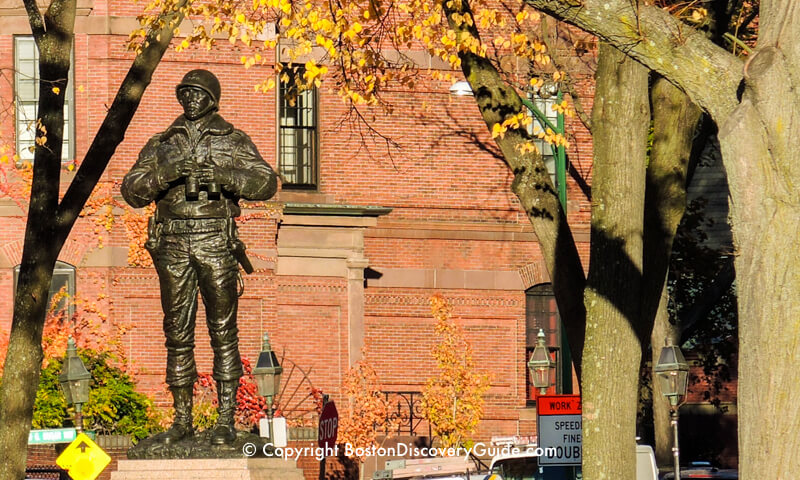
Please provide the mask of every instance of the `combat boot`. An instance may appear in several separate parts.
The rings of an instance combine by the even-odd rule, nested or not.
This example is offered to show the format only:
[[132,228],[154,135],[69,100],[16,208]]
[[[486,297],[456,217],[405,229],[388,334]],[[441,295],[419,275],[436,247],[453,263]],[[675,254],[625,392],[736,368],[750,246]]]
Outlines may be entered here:
[[236,396],[239,384],[238,380],[232,381],[221,381],[217,382],[218,398],[219,402],[217,423],[212,432],[211,443],[216,445],[229,444],[233,443],[236,438],[236,431],[234,425],[234,415],[237,405],[236,400]]
[[169,387],[172,393],[175,412],[174,422],[170,428],[160,436],[164,444],[173,444],[185,438],[192,436],[194,432],[192,422],[193,389],[192,385],[187,387]]

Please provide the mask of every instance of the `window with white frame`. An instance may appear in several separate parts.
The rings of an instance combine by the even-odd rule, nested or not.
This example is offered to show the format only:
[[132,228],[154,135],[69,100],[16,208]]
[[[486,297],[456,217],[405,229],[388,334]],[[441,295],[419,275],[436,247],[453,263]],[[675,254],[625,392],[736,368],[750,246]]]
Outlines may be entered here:
[[[535,144],[539,151],[550,175],[553,184],[557,189],[556,168],[556,147],[542,139],[538,138],[538,135],[546,131],[535,117],[533,119],[529,131],[534,137],[533,143]],[[537,95],[532,95],[529,99],[534,105],[553,125],[557,125],[558,113],[551,108],[556,104],[556,97],[543,98]]]
[[[56,312],[64,311],[69,318],[74,314],[75,308],[75,304],[74,299],[76,291],[76,268],[72,265],[61,261],[57,261],[54,268],[51,284],[48,296],[48,309],[52,306],[52,312]],[[16,288],[21,265],[17,265],[14,269],[14,291],[16,294]],[[53,296],[58,296],[54,305],[49,305],[53,300]]]
[[[39,73],[38,64],[39,60],[38,49],[32,36],[14,36],[14,47],[15,74],[14,78],[16,111],[16,150],[20,161],[33,161],[34,151],[37,123],[37,111],[39,96]],[[65,93],[64,124],[62,155],[62,162],[69,162],[74,156],[74,116],[72,111],[73,101],[73,82],[71,77]]]
[[279,95],[279,136],[278,169],[281,176],[283,188],[296,189],[317,189],[318,162],[317,139],[317,93],[316,89],[298,92],[296,79],[301,78],[305,69],[298,67],[284,69],[289,78],[289,82],[280,82]]

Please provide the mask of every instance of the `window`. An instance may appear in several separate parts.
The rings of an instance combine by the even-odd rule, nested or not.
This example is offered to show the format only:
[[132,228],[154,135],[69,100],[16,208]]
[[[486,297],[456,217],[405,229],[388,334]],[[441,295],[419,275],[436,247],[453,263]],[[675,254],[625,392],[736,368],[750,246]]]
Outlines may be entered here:
[[[538,121],[534,118],[529,129],[530,133],[535,137],[533,142],[541,153],[544,162],[550,175],[553,184],[557,189],[556,168],[556,147],[537,137],[538,134],[544,132],[545,130]],[[552,96],[545,98],[535,95],[529,98],[534,105],[553,125],[557,125],[558,114],[553,110],[552,106],[556,104],[556,97]]]
[[[39,91],[38,50],[32,36],[14,36],[15,73],[16,117],[16,150],[20,161],[32,161],[34,156],[33,149],[35,142],[37,111]],[[62,153],[62,162],[69,162],[74,156],[74,116],[71,110],[73,103],[73,82],[71,77],[65,95],[64,121],[65,119]]]
[[[61,297],[55,307],[55,311],[67,310],[67,315],[71,317],[74,313],[75,308],[73,300],[75,295],[76,288],[75,287],[75,267],[64,262],[57,261],[55,266],[48,297],[48,304],[53,296],[63,291],[65,295]],[[20,264],[14,268],[14,290],[16,293],[16,287],[20,270]]]
[[527,403],[532,403],[536,398],[538,391],[533,385],[527,367],[527,363],[537,343],[537,335],[540,329],[544,330],[546,343],[552,359],[555,363],[555,367],[551,369],[551,381],[555,380],[554,385],[548,390],[548,394],[562,393],[563,378],[560,366],[561,360],[561,323],[556,304],[555,298],[550,284],[541,284],[529,288],[526,292],[526,353],[525,357],[526,385]]
[[278,169],[283,182],[283,188],[308,189],[317,189],[318,164],[317,141],[317,93],[316,89],[298,92],[296,79],[302,77],[304,71],[302,67],[284,68],[289,75],[289,82],[280,82],[279,95],[279,150]]

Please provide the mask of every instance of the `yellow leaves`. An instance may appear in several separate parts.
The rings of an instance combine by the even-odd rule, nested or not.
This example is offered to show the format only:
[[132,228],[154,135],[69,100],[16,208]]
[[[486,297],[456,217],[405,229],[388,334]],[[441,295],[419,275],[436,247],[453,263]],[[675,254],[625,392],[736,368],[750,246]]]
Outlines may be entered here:
[[476,17],[478,26],[482,29],[488,29],[498,27],[505,27],[506,23],[505,16],[500,12],[493,9],[481,8],[478,9]]
[[531,143],[533,142],[528,141],[520,144],[515,147],[518,152],[522,154],[533,153],[531,152],[538,151],[538,149],[535,144]]
[[528,36],[524,33],[512,33],[511,38],[511,42],[514,44],[524,44],[528,42]]
[[693,10],[690,16],[690,21],[694,23],[699,24],[705,23],[708,17],[708,11],[704,8],[698,8]]
[[318,88],[321,83],[321,77],[325,75],[328,71],[328,67],[323,65],[324,66],[318,66],[314,60],[309,60],[305,65],[305,71],[303,75],[304,79],[309,83],[314,83]]
[[569,147],[569,143],[566,138],[566,137],[561,134],[558,134],[552,131],[549,127],[544,130],[536,135],[541,139],[548,143],[557,147],[560,146],[567,148]]
[[323,48],[329,52],[334,49],[334,43],[331,39],[326,37],[319,33],[317,33],[315,39],[316,44]]
[[503,138],[507,129],[507,127],[500,123],[496,123],[492,125],[491,137],[494,139],[500,137],[498,138]]
[[493,43],[496,48],[509,48],[511,47],[511,43],[508,39],[501,36],[498,36],[493,39]]
[[[263,59],[259,53],[251,57],[243,56],[239,59],[245,68],[249,68],[258,63],[262,63]],[[273,82],[274,85],[274,79]]]
[[574,115],[574,112],[566,100],[565,100],[560,103],[556,103],[551,106],[552,110],[565,116],[570,117]]
[[448,62],[454,69],[458,69],[461,65],[461,61],[459,57],[455,54],[450,54],[448,58]]
[[465,14],[454,13],[450,15],[450,18],[456,26],[471,26],[475,23],[471,15],[467,13]]
[[501,123],[495,123],[492,127],[491,134],[492,138],[503,138],[506,132],[511,129],[525,128],[532,123],[532,118],[525,112],[521,112],[517,114],[509,116]]
[[434,332],[437,337],[433,351],[433,357],[437,364],[437,375],[428,379],[423,390],[422,413],[428,420],[445,448],[461,446],[469,442],[468,436],[474,433],[483,413],[483,395],[489,386],[489,379],[487,375],[477,372],[470,344],[465,337],[463,332],[452,318],[452,310],[445,300],[438,294],[430,298],[432,316],[435,320]]
[[440,42],[446,47],[454,47],[457,45],[456,40],[456,34],[452,30],[448,30],[440,39]]

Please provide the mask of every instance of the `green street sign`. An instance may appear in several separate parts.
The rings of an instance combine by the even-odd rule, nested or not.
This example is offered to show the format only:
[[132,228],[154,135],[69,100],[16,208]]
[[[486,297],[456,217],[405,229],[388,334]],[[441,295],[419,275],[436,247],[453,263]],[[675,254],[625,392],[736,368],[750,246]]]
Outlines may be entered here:
[[57,429],[31,430],[29,434],[28,445],[44,444],[67,443],[74,441],[77,436],[77,432],[75,428],[61,428]]

